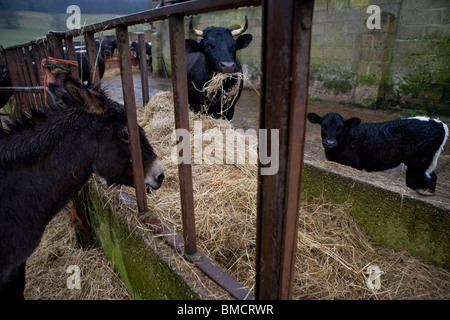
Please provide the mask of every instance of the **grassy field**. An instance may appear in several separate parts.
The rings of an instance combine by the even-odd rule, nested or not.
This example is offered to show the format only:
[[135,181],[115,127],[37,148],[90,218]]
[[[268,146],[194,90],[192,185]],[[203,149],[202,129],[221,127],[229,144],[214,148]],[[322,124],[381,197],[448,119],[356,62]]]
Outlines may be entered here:
[[[0,25],[0,44],[5,48],[14,45],[26,43],[32,40],[38,39],[44,36],[50,31],[60,30],[63,31],[67,30],[66,21],[70,16],[70,14],[52,14],[40,12],[28,11],[17,11],[18,14],[19,28],[13,29],[8,28],[3,24]],[[118,17],[120,15],[110,14],[81,14],[81,24],[86,25]],[[129,28],[130,31],[137,31],[150,28],[148,25],[141,25],[139,26],[134,26]],[[113,34],[114,30],[104,31],[104,34]]]

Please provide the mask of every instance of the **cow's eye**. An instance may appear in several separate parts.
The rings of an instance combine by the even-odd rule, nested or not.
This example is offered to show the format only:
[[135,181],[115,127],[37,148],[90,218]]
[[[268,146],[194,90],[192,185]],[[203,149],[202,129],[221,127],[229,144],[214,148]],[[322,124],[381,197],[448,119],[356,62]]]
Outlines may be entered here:
[[206,49],[210,49],[214,48],[214,45],[210,43],[206,43],[205,46]]
[[342,126],[340,125],[336,127],[337,132],[338,131],[341,131],[342,130]]

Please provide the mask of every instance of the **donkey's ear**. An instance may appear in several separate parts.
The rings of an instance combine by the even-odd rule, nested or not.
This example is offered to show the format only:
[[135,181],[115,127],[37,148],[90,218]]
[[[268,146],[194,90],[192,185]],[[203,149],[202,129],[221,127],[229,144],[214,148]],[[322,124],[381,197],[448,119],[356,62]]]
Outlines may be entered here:
[[67,92],[78,105],[87,112],[90,113],[101,115],[105,114],[107,112],[108,108],[107,102],[105,98],[97,92],[89,89],[80,83],[69,77],[64,78],[64,86]]

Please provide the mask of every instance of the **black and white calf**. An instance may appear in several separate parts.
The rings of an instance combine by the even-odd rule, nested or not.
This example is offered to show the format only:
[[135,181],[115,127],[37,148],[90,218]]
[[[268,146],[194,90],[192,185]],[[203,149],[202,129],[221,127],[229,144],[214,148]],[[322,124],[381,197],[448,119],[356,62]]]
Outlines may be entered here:
[[314,113],[310,113],[306,116],[310,122],[321,125],[322,142],[327,159],[359,170],[374,171],[381,171],[397,167],[403,163],[406,167],[406,186],[423,194],[433,194],[436,186],[437,177],[434,171],[437,161],[449,135],[448,127],[441,121],[424,117],[416,117],[376,123],[361,123],[361,119],[353,117],[345,120],[339,113],[329,113],[322,117]]

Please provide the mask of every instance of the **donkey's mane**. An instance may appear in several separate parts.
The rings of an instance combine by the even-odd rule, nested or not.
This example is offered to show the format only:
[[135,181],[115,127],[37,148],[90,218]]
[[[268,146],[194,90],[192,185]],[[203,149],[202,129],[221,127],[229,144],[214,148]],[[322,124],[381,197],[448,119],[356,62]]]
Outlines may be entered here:
[[20,164],[30,165],[42,159],[54,149],[66,132],[62,128],[65,122],[57,122],[63,118],[61,116],[63,108],[67,113],[67,106],[64,107],[52,104],[49,107],[31,107],[28,113],[23,113],[18,117],[12,117],[7,121],[6,128],[0,129],[0,166],[5,167],[9,166],[15,163]]
[[[24,112],[18,117],[10,116],[6,123],[6,127],[0,129],[0,166],[5,168],[15,164],[31,165],[39,161],[49,154],[54,148],[67,138],[67,134],[80,127],[87,128],[92,128],[94,116],[82,110],[68,94],[58,86],[51,89],[62,101],[58,103],[50,103],[49,107],[43,106],[30,108],[28,112]],[[104,92],[105,91],[94,88],[105,100],[109,100]],[[80,121],[82,117],[84,120]]]

